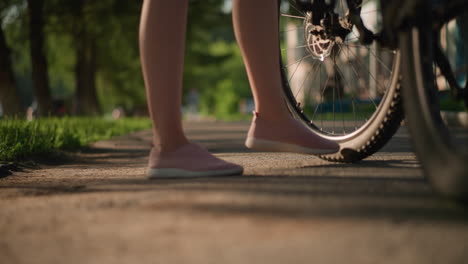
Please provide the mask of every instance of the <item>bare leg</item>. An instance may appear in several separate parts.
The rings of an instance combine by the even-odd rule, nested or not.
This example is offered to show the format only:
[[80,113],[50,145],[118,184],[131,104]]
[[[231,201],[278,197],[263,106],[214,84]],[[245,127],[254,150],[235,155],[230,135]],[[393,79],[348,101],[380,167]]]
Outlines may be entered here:
[[140,50],[143,73],[145,81],[150,115],[153,121],[154,145],[163,151],[170,151],[174,150],[188,142],[183,132],[181,120],[181,107],[182,75],[184,60],[185,34],[186,28],[186,16],[188,5],[188,1],[173,1],[150,0],[144,1],[143,6],[140,25]]
[[261,147],[265,150],[278,151],[284,150],[319,154],[335,152],[339,149],[336,143],[326,140],[312,133],[300,123],[291,117],[283,99],[282,84],[280,75],[278,23],[278,2],[273,0],[233,0],[233,21],[235,34],[242,52],[247,72],[254,97],[257,113],[253,121],[246,144],[249,147],[257,147],[249,143],[253,139],[260,139],[270,147]]
[[145,0],[143,4],[140,26],[140,50],[142,66],[148,101],[150,115],[153,122],[153,148],[150,155],[148,173],[150,177],[182,177],[226,175],[242,173],[242,167],[226,162],[215,157],[206,150],[196,144],[189,142],[183,132],[181,112],[182,77],[188,0],[169,1],[165,0]]
[[256,112],[262,113],[262,117],[270,119],[287,118],[289,117],[282,95],[279,61],[278,55],[279,51],[278,34],[277,1],[273,0],[257,0],[253,1],[245,0],[234,0],[233,5],[233,23],[236,37],[242,52],[247,72],[255,101]]

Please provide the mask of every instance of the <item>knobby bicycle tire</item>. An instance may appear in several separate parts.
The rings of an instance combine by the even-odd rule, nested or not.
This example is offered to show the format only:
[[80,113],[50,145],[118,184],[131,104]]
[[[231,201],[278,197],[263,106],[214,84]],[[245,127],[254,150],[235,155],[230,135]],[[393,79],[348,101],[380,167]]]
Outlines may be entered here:
[[321,158],[329,161],[346,162],[355,162],[363,159],[373,154],[382,148],[392,137],[397,131],[404,117],[403,110],[400,81],[400,61],[401,57],[398,52],[394,52],[395,55],[391,67],[392,70],[387,82],[388,84],[384,94],[374,112],[370,114],[368,120],[362,123],[353,131],[347,134],[337,135],[323,130],[319,126],[317,121],[311,121],[311,113],[307,114],[304,110],[303,106],[297,100],[290,83],[291,79],[285,66],[286,62],[283,57],[281,61],[281,70],[285,100],[289,108],[292,115],[309,127],[312,132],[320,136],[339,143],[340,147],[340,151],[335,154],[318,156]]
[[413,27],[400,33],[399,40],[399,45],[402,55],[403,72],[404,76],[403,81],[404,87],[403,91],[404,107],[407,119],[407,124],[415,152],[423,167],[424,172],[434,190],[445,196],[463,199],[468,198],[468,150],[465,145],[456,144],[452,139],[449,131],[441,116],[438,90],[435,84],[433,57],[433,33],[431,23]]

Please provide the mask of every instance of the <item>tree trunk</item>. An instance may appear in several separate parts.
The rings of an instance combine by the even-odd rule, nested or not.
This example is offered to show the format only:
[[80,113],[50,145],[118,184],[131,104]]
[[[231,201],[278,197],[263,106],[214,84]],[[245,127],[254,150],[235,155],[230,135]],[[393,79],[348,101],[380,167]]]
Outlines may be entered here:
[[49,85],[48,70],[48,66],[44,51],[44,34],[43,29],[44,25],[43,8],[43,0],[28,0],[28,6],[30,18],[30,50],[32,66],[32,74],[35,91],[35,95],[38,105],[38,115],[43,116],[52,114],[52,100]]
[[76,91],[75,114],[80,115],[97,115],[101,114],[100,104],[99,103],[96,90],[97,54],[96,49],[97,49],[95,37],[89,32],[87,22],[83,17],[84,15],[83,10],[87,0],[78,0],[77,17],[81,20],[75,33],[76,57],[75,73],[76,83]]
[[96,46],[95,39],[89,36],[83,36],[77,44],[77,61],[75,74],[76,78],[76,114],[81,115],[99,115],[101,112],[96,90],[96,73],[97,69],[96,56]]
[[23,110],[17,92],[14,77],[10,55],[10,50],[7,45],[6,40],[2,29],[0,25],[0,91],[0,103],[2,104],[3,112],[4,116],[19,116],[23,114]]

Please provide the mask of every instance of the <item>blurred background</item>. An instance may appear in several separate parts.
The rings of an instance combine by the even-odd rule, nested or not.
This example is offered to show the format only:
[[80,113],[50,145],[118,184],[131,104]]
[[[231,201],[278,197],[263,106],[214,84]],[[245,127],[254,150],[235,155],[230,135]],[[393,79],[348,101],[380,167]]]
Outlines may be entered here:
[[[125,116],[147,116],[147,108],[139,58],[138,41],[138,27],[142,0],[0,0],[0,116],[27,116],[31,118],[49,115],[58,116],[98,116],[107,115],[116,117]],[[184,105],[183,110],[187,118],[200,118],[200,116],[209,116],[221,119],[238,119],[250,112],[253,104],[241,56],[234,38],[231,20],[231,0],[210,0],[190,1],[184,79]]]

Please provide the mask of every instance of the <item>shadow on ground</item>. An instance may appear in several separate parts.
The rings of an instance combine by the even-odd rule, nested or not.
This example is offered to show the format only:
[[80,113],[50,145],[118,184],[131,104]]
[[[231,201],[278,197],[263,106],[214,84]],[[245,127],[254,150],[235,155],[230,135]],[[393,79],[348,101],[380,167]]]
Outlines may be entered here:
[[[399,133],[395,138],[394,142],[385,148],[379,159],[365,160],[356,164],[345,164],[329,163],[318,161],[312,165],[279,168],[263,168],[267,173],[251,173],[241,176],[170,180],[172,179],[149,180],[138,174],[130,174],[120,177],[117,170],[110,178],[104,175],[93,177],[57,181],[52,179],[47,181],[13,181],[0,185],[0,190],[15,189],[23,196],[39,196],[105,194],[131,195],[127,202],[97,203],[93,206],[125,208],[132,207],[147,210],[171,211],[178,210],[221,216],[239,216],[302,219],[335,218],[376,219],[389,219],[393,221],[417,220],[435,222],[439,221],[465,223],[468,219],[468,213],[465,207],[458,203],[440,198],[433,193],[429,185],[421,175],[420,169],[415,159],[397,158],[406,155],[411,155],[407,135]],[[125,148],[101,147],[84,151],[85,158],[78,164],[72,164],[65,166],[72,170],[97,165],[101,168],[125,168],[130,169],[143,166],[145,158],[148,154],[148,148]],[[245,130],[245,124],[235,124],[235,128],[213,131],[208,127],[192,128],[190,134],[197,141],[215,153],[235,152],[248,161],[254,155],[261,157],[262,153],[247,154],[247,150],[242,146],[240,137]],[[140,160],[132,165],[124,165],[121,160]],[[375,176],[381,170],[388,171]],[[152,135],[146,133],[146,139]]]
[[[383,178],[360,177],[346,178],[335,176],[265,176],[246,175],[234,177],[223,177],[177,180],[164,179],[154,180],[120,178],[93,180],[77,185],[57,185],[53,186],[21,185],[7,187],[21,189],[26,196],[105,193],[127,193],[153,195],[169,193],[169,201],[147,201],[139,206],[147,210],[180,210],[219,215],[228,217],[233,215],[255,217],[291,218],[298,219],[326,218],[389,219],[396,221],[412,220],[462,222],[468,221],[468,213],[463,206],[434,195],[425,180],[418,178],[407,178],[403,177]],[[117,204],[112,207],[127,207],[127,204]],[[223,199],[210,199],[211,196],[222,196]],[[188,199],[171,199],[180,195]]]

